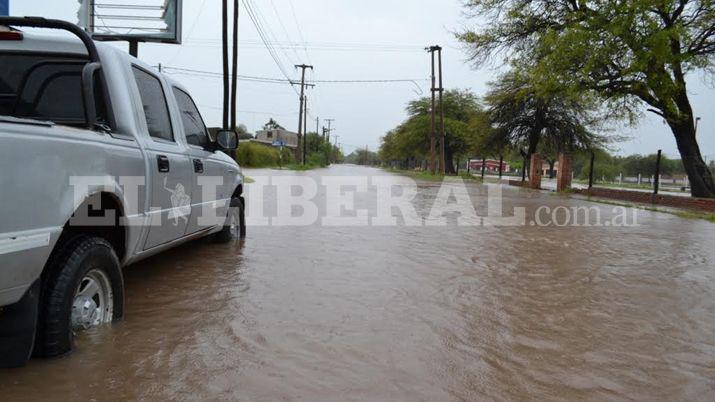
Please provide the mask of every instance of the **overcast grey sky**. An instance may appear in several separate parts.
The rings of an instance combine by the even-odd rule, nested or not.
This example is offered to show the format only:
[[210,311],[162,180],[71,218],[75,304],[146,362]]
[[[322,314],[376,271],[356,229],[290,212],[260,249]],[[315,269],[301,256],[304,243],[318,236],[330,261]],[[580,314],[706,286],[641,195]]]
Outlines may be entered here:
[[[422,48],[432,44],[444,45],[444,65],[445,87],[469,89],[480,95],[484,94],[487,82],[495,77],[493,67],[475,70],[465,62],[465,56],[450,32],[468,23],[462,14],[460,0],[255,0],[254,4],[273,38],[280,42],[307,42],[306,48],[278,49],[278,55],[293,79],[300,77],[292,66],[300,63],[315,64],[315,72],[308,78],[320,80],[389,79],[427,79],[429,75],[429,58]],[[334,126],[346,153],[366,145],[376,151],[381,136],[406,118],[404,110],[407,102],[418,97],[417,88],[409,83],[374,84],[351,84],[321,83],[314,89],[309,90],[310,130],[315,130],[315,117],[336,119]],[[184,0],[183,45],[141,44],[138,56],[148,64],[221,72],[221,0]],[[271,116],[290,129],[298,129],[298,97],[289,85],[238,81],[239,120],[253,131],[259,129]],[[668,156],[678,155],[671,131],[656,116],[646,116],[638,127],[619,130],[630,140],[613,146],[620,153],[654,153],[661,147]],[[257,32],[246,13],[241,10],[239,68],[242,75],[282,78],[281,72],[260,42]],[[697,75],[690,78],[691,99],[697,115],[702,117],[699,133],[701,147],[708,160],[715,159],[715,116],[712,112],[715,90]],[[219,78],[174,75],[190,89],[209,125],[221,125],[222,82]],[[77,0],[10,0],[11,15],[36,15],[76,22]],[[430,83],[420,80],[422,90],[427,96]]]

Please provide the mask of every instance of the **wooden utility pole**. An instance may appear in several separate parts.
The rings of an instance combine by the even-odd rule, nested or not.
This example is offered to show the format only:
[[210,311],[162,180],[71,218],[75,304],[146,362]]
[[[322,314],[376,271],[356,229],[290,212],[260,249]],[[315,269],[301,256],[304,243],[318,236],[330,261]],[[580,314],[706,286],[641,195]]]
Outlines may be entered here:
[[89,15],[88,20],[91,34],[95,32],[95,0],[90,0],[89,3],[88,11]]
[[303,104],[304,108],[303,113],[304,113],[303,126],[303,131],[304,137],[302,155],[303,160],[303,164],[305,164],[307,159],[307,152],[308,134],[307,129],[308,111],[307,102],[308,104],[307,96],[305,96]]
[[[238,124],[237,119],[237,93],[238,71],[238,35],[239,13],[239,0],[234,0],[233,27],[232,50],[232,78],[231,85],[230,108],[230,121],[231,131],[236,132]],[[236,150],[230,150],[228,154],[232,159],[236,159]]]
[[324,126],[324,130],[327,130],[327,144],[329,145],[330,152],[328,158],[328,162],[331,163],[332,156],[333,154],[332,150],[332,146],[330,142],[330,139],[332,131],[332,122],[336,120],[331,118],[332,119],[325,119],[325,120],[328,124],[328,125],[327,129]]
[[445,122],[443,100],[444,87],[443,86],[442,61],[442,47],[436,45],[436,49],[438,54],[438,63],[439,85],[438,92],[439,90],[439,98],[440,120],[440,129],[441,133],[440,138],[440,173],[445,176],[446,170],[445,147],[446,147],[445,140],[446,135],[445,132]]
[[326,119],[325,120],[328,124],[327,133],[329,138],[332,132],[332,128],[331,125],[334,120],[335,122],[335,119]]
[[228,0],[222,0],[222,55],[223,77],[223,129],[225,130],[229,129],[229,73],[228,40]]
[[238,32],[239,10],[239,0],[234,0],[233,26],[232,49],[232,70],[231,85],[230,108],[230,120],[231,130],[236,131],[237,125],[237,84],[238,78]]
[[129,44],[129,48],[128,53],[132,56],[136,58],[138,58],[138,46],[139,42],[136,40],[131,40],[127,43]]
[[294,65],[296,69],[300,68],[302,70],[301,77],[301,83],[300,96],[299,116],[298,135],[298,147],[296,156],[303,161],[298,161],[305,164],[304,154],[302,158],[300,158],[301,153],[300,149],[301,145],[301,142],[305,143],[305,139],[303,137],[304,102],[305,90],[305,77],[306,69],[310,69],[313,70],[313,66],[303,64],[299,65]]
[[432,174],[436,174],[436,127],[435,114],[436,102],[435,89],[436,84],[435,69],[435,52],[438,46],[432,46],[425,49],[431,54],[431,119],[430,142],[430,164],[429,169]]

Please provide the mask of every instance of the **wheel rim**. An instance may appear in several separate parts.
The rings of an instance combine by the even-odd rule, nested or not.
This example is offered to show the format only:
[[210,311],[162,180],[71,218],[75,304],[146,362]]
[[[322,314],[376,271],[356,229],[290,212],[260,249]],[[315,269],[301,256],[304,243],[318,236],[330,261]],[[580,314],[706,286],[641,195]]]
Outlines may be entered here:
[[239,219],[236,212],[232,212],[231,215],[229,228],[230,226],[230,233],[231,233],[233,237],[238,237],[239,231]]
[[91,269],[81,280],[75,292],[72,308],[71,319],[71,324],[74,332],[78,332],[107,323],[111,322],[113,318],[113,297],[111,285],[107,276],[103,271],[96,269]]

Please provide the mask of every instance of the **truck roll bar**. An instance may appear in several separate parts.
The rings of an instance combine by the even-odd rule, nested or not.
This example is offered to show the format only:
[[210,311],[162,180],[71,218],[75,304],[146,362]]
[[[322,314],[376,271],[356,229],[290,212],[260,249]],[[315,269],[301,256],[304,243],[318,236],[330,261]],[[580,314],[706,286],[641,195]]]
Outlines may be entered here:
[[54,29],[67,31],[73,34],[81,40],[87,50],[90,62],[84,68],[82,74],[83,97],[85,106],[85,112],[88,129],[93,130],[97,128],[101,128],[97,121],[94,92],[94,82],[93,77],[95,72],[100,71],[100,79],[107,111],[108,118],[112,127],[114,122],[112,114],[110,99],[106,81],[101,73],[101,67],[98,50],[90,34],[75,24],[65,21],[40,17],[14,17],[0,16],[0,25],[23,27]]
[[56,29],[68,31],[78,37],[83,43],[87,49],[89,58],[91,62],[99,62],[99,57],[97,49],[93,40],[89,34],[78,26],[72,23],[65,21],[52,19],[48,19],[41,17],[12,17],[0,16],[0,25],[39,28]]

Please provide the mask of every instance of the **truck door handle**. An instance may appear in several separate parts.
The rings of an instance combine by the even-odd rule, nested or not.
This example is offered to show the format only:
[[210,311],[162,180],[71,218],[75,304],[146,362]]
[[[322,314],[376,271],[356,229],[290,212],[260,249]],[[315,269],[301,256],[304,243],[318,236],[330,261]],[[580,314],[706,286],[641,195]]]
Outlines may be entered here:
[[194,171],[197,173],[203,173],[204,171],[204,167],[203,162],[199,159],[193,159]]
[[170,164],[169,159],[167,156],[163,155],[157,155],[158,169],[159,172],[169,172],[170,170]]

